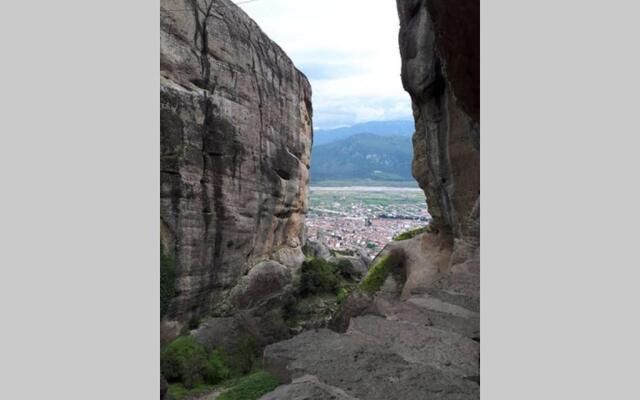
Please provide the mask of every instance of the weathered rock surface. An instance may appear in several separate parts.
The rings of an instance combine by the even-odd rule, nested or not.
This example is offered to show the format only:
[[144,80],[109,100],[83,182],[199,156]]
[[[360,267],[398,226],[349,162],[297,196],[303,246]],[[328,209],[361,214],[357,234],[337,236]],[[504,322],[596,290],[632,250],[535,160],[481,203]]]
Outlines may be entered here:
[[313,375],[322,383],[339,388],[351,396],[362,399],[477,399],[479,395],[479,292],[466,293],[449,289],[445,281],[455,275],[450,272],[451,249],[443,234],[426,233],[409,240],[389,243],[377,258],[387,255],[396,261],[389,264],[391,270],[379,291],[370,296],[357,289],[345,300],[329,326],[333,331],[323,329],[305,332],[291,339],[267,346],[264,351],[264,368],[286,383],[306,374]]
[[246,276],[242,277],[238,284],[230,291],[230,300],[233,305],[240,309],[244,309],[252,307],[272,296],[276,296],[281,295],[284,291],[286,286],[290,284],[292,280],[292,273],[286,266],[274,261],[264,261],[252,268]]
[[321,241],[317,241],[307,240],[305,244],[304,250],[307,255],[311,257],[320,258],[328,260],[332,256],[330,251],[326,244]]
[[473,382],[442,370],[435,366],[408,360],[389,347],[381,344],[378,340],[356,333],[339,334],[327,329],[321,329],[314,331],[307,331],[291,339],[268,346],[265,350],[263,362],[266,369],[284,382],[290,382],[295,378],[306,375],[316,376],[322,383],[340,388],[349,395],[360,399],[375,400],[401,399],[406,400],[445,399],[477,399],[479,392],[479,386]]
[[471,339],[454,332],[418,323],[421,321],[392,320],[370,315],[352,319],[347,333],[354,336],[362,335],[389,349],[408,361],[433,366],[449,374],[464,377],[478,375],[479,365],[479,344]]
[[[233,296],[238,306],[250,306],[256,301],[252,296],[262,297],[286,283],[286,272],[271,270],[266,274],[246,273],[252,268],[272,268],[274,264],[262,263],[254,267],[258,260],[275,259],[293,270],[302,262],[303,222],[307,210],[308,174],[312,134],[311,89],[306,77],[296,69],[285,53],[263,33],[249,17],[229,0],[161,0],[161,80],[160,90],[161,144],[161,241],[175,261],[177,293],[171,302],[162,325],[174,337],[189,320],[208,314],[223,315],[234,306],[227,298],[232,288],[241,283],[242,287]],[[267,288],[259,288],[262,277],[270,281]]]
[[408,267],[408,278],[402,293],[403,303],[376,299],[375,308],[388,318],[429,321],[432,325],[479,341],[480,239],[480,149],[479,10],[480,1],[416,0],[397,0],[400,28],[399,41],[402,64],[402,80],[404,88],[411,96],[415,122],[413,175],[425,192],[434,230],[415,239],[421,241],[423,257],[414,257],[414,268]]
[[479,81],[479,1],[417,0],[397,0],[400,26],[399,40],[402,63],[402,80],[405,90],[411,95],[415,122],[413,175],[425,192],[434,224],[448,237],[464,238],[473,242],[479,241],[480,146]]
[[336,400],[359,400],[349,395],[342,390],[336,387],[328,385],[319,381],[317,377],[310,375],[306,375],[294,380],[291,384],[279,386],[277,389],[261,397],[260,400],[325,400],[329,399]]

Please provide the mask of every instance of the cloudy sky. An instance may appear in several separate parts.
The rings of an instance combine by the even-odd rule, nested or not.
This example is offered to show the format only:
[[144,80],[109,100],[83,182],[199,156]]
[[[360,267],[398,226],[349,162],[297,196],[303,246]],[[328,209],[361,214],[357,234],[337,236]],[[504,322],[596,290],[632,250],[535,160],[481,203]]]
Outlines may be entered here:
[[[399,26],[395,0],[256,0],[239,6],[254,19],[271,39],[278,43],[291,58],[299,69],[305,73],[311,82],[313,90],[314,124],[316,128],[328,128],[375,120],[412,119],[410,97],[402,88],[400,77],[400,62],[397,38]],[[243,0],[233,0],[241,4]]]

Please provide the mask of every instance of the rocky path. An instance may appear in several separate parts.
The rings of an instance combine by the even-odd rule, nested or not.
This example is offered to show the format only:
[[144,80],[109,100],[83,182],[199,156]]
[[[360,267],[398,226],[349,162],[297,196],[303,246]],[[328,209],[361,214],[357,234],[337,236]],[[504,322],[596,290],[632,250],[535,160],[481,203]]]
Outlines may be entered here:
[[[351,317],[346,332],[340,333],[327,329],[307,331],[288,340],[272,344],[265,349],[263,362],[266,369],[287,384],[264,396],[262,400],[288,399],[297,400],[311,399],[410,400],[438,399],[463,400],[479,399],[479,296],[453,291],[438,284],[438,276],[446,275],[450,282],[451,271],[435,271],[443,266],[437,256],[430,262],[422,256],[408,254],[405,270],[407,279],[393,291],[393,277],[389,276],[381,291],[373,297],[367,311],[360,315]],[[426,248],[420,244],[431,246],[429,237],[419,237],[400,245],[410,251],[430,251],[433,255],[437,248]],[[464,271],[466,281],[479,278]]]

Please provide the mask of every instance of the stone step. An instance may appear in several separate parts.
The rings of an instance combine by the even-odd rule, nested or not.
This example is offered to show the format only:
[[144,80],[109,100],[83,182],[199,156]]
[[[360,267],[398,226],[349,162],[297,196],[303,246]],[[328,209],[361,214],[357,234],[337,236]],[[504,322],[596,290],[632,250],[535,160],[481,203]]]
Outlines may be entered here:
[[389,349],[411,363],[419,363],[437,368],[448,374],[466,378],[478,375],[480,355],[479,343],[469,338],[450,331],[405,321],[391,320],[371,315],[352,318],[347,334],[355,337],[364,336]]
[[303,332],[291,339],[270,345],[265,348],[263,361],[265,369],[276,376],[283,382],[290,382],[294,379],[306,375],[316,376],[320,382],[339,388],[352,397],[369,400],[423,400],[427,399],[466,400],[477,400],[479,396],[479,385],[471,380],[456,376],[431,365],[409,361],[375,339],[371,338],[366,335],[340,334],[326,329]]

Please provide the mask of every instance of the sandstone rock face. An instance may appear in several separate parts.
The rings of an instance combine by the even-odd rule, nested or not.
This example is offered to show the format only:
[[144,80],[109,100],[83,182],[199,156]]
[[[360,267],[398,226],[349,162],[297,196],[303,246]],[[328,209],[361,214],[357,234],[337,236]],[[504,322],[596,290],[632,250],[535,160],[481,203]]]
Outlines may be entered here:
[[425,192],[434,224],[448,236],[479,241],[479,195],[480,191],[479,158],[480,154],[479,79],[479,1],[423,0],[397,0],[401,27],[399,37],[400,50],[402,61],[402,80],[405,90],[411,95],[415,122],[413,175]]
[[479,72],[479,1],[419,0],[397,0],[400,23],[399,43],[402,62],[402,80],[405,90],[411,95],[415,122],[413,174],[425,192],[435,228],[433,232],[423,235],[421,244],[425,257],[415,257],[416,261],[425,258],[427,268],[409,268],[409,277],[402,296],[410,296],[413,291],[431,288],[467,297],[479,304],[480,276],[480,114],[479,95],[480,91]]
[[[353,331],[346,334],[339,334],[327,329],[313,331],[308,331],[288,340],[270,345],[265,349],[263,362],[266,369],[285,383],[305,375],[314,375],[324,384],[340,388],[348,395],[363,400],[385,400],[396,399],[401,400],[448,399],[464,400],[477,399],[479,394],[479,386],[471,380],[458,376],[465,371],[457,371],[453,374],[434,366],[434,363],[452,364],[458,361],[455,354],[425,363],[415,360],[421,356],[407,359],[394,348],[387,347],[377,338]],[[411,348],[405,348],[405,354],[411,354]],[[405,343],[399,341],[395,346],[400,347]],[[424,340],[430,340],[423,334]]]
[[[164,318],[163,326],[171,327],[174,334],[190,319],[209,314],[223,315],[233,307],[227,298],[230,291],[259,260],[276,259],[293,269],[302,261],[303,225],[307,207],[310,155],[312,136],[311,89],[306,77],[296,69],[285,53],[263,33],[249,17],[229,0],[161,0],[161,83],[160,87],[161,147],[161,242],[176,262],[176,293]],[[262,276],[251,274],[244,290],[252,293],[257,290],[251,279]],[[272,283],[276,285],[284,283],[286,273],[280,273]],[[244,306],[252,302],[246,295],[235,297]],[[274,265],[262,263],[254,268]]]

